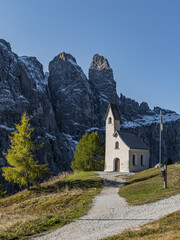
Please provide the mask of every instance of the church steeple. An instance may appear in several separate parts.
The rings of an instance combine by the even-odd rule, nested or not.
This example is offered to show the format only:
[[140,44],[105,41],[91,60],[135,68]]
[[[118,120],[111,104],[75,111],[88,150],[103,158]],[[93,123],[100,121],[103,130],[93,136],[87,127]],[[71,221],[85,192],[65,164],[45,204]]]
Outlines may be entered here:
[[117,131],[120,131],[120,115],[119,110],[117,105],[112,103],[109,103],[107,111],[105,116],[106,126],[106,130],[108,126],[112,129],[110,130],[114,132],[113,133]]

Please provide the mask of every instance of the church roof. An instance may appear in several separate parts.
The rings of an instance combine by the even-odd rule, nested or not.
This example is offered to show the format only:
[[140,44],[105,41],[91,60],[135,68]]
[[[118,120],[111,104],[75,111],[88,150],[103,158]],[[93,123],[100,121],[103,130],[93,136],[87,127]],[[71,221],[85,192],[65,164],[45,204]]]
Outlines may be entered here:
[[118,131],[119,135],[121,138],[129,148],[134,149],[150,149],[136,134],[128,133],[120,131]]
[[107,111],[105,116],[105,120],[106,120],[110,107],[111,109],[115,120],[120,120],[120,115],[119,110],[117,104],[111,103],[109,103]]

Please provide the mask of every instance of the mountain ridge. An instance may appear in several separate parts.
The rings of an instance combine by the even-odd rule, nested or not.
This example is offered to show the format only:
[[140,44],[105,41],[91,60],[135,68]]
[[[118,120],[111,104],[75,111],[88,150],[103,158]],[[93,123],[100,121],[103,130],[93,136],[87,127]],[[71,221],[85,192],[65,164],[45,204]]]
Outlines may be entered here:
[[[73,151],[78,141],[85,132],[90,132],[96,129],[104,139],[105,126],[104,117],[109,102],[117,103],[121,116],[121,130],[126,131],[135,132],[150,146],[151,150],[150,165],[153,166],[158,162],[158,136],[159,132],[158,113],[161,108],[155,107],[152,111],[146,102],[139,103],[132,99],[117,94],[116,85],[112,70],[107,59],[97,54],[94,55],[89,70],[89,77],[86,76],[74,57],[70,54],[63,52],[57,55],[49,64],[49,72],[44,74],[42,64],[35,57],[19,56],[12,52],[10,44],[4,40],[0,39],[0,133],[1,137],[0,146],[0,165],[3,166],[6,162],[2,153],[6,151],[9,143],[8,136],[14,127],[14,123],[19,122],[21,116],[25,110],[30,117],[32,126],[35,128],[35,136],[39,142],[45,142],[43,149],[37,153],[37,157],[40,162],[44,162],[48,164],[56,175],[59,171],[65,171],[70,170],[70,164],[73,159]],[[164,128],[162,145],[163,159],[164,161],[170,158],[175,162],[179,160],[180,154],[180,115],[170,110],[162,109],[164,124]]]

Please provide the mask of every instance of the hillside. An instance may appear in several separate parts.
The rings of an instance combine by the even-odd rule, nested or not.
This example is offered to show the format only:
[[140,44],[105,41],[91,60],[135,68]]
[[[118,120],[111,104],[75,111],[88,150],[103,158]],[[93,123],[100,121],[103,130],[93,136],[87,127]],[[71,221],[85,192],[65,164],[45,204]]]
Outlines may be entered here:
[[[49,64],[49,73],[44,74],[42,64],[35,57],[19,56],[13,52],[9,43],[0,38],[0,126],[0,167],[6,164],[3,153],[7,150],[9,142],[9,133],[14,130],[14,124],[19,122],[22,114],[25,110],[30,117],[32,126],[35,128],[34,138],[40,143],[44,142],[44,146],[41,150],[37,152],[37,158],[42,163],[46,162],[55,174],[64,171],[70,170],[70,164],[73,159],[73,151],[78,141],[85,132],[90,132],[96,129],[104,139],[104,116],[109,102],[114,102],[120,107],[122,130],[127,131],[135,132],[148,144],[151,149],[150,165],[152,166],[157,163],[158,159],[159,125],[158,121],[160,108],[150,109],[147,103],[144,102],[140,104],[136,101],[119,94],[116,90],[116,84],[110,64],[106,58],[97,54],[94,55],[89,70],[89,77],[86,76],[74,57],[71,55],[63,52],[57,55]],[[174,163],[179,160],[180,148],[180,115],[172,111],[168,110],[162,109],[164,124],[162,143],[163,160],[171,158]]]
[[[130,175],[114,172],[99,172],[100,176],[104,179],[105,186],[99,195],[95,197],[92,207],[85,216],[81,217],[81,219],[56,230],[45,235],[36,237],[39,240],[54,240],[59,239],[74,240],[78,239],[85,240],[100,239],[104,237],[109,237],[115,234],[135,228],[135,231],[124,232],[123,239],[127,239],[132,236],[136,239],[158,239],[157,236],[161,235],[163,240],[163,233],[166,233],[172,236],[178,236],[179,226],[178,219],[179,221],[179,213],[175,214],[172,214],[173,213],[180,210],[180,195],[173,196],[157,201],[155,199],[151,199],[151,203],[143,204],[144,198],[142,202],[143,205],[139,205],[131,206],[123,198],[118,195],[119,187],[123,189],[124,188],[128,191],[128,184],[124,187],[125,179],[127,179]],[[142,177],[143,171],[139,176],[140,173],[134,175],[132,184],[137,183],[141,184],[141,191],[142,193],[147,191],[147,182],[151,181],[154,187],[153,181],[154,175],[151,170],[148,175],[146,170],[144,173],[148,179]],[[175,181],[170,190],[169,188],[169,194],[172,189],[172,195],[175,194],[176,184],[177,183],[179,189],[179,182]],[[157,221],[152,224],[152,232],[150,224],[148,228],[144,227],[142,232],[140,227],[147,223],[151,224],[152,221]],[[173,166],[175,170],[176,168],[179,176],[179,168],[178,164]],[[121,234],[113,238],[115,239],[121,239]],[[164,219],[161,227],[159,218]],[[146,199],[151,198],[151,196],[147,194]],[[164,218],[167,214],[171,214],[168,218]],[[163,189],[163,181],[161,187],[159,190]],[[172,170],[168,172],[172,175]],[[155,177],[156,181],[160,179]],[[141,204],[140,199],[139,197],[139,204]],[[137,196],[136,191],[134,195]],[[158,182],[155,183],[159,186]],[[158,196],[158,190],[156,194]]]
[[102,181],[94,172],[81,172],[83,173],[71,174],[66,174],[60,175],[51,179],[47,182],[42,183],[39,187],[32,187],[30,191],[25,190],[9,197],[0,200],[0,239],[23,239],[24,236],[28,236],[48,230],[58,226],[58,227],[68,223],[78,218],[86,213],[90,207],[94,196],[100,192],[102,185]]
[[[120,196],[124,197],[130,205],[140,205],[157,201],[180,193],[180,164],[174,164],[168,166],[168,188],[166,189],[163,188],[163,179],[161,176],[160,169],[151,169],[135,174],[133,177],[129,178],[127,184],[119,189]],[[179,239],[180,233],[180,211],[177,211],[151,223],[146,224],[143,226],[135,229],[129,230],[115,236],[103,239],[110,240],[128,240],[133,239],[137,240],[139,239],[148,240],[152,239],[157,240],[168,240]]]
[[158,169],[153,168],[148,170],[137,173],[131,178],[130,178],[125,186],[119,189],[119,195],[124,198],[125,198],[127,202],[131,205],[140,205],[157,201],[178,194],[180,194],[180,163],[175,163],[177,164],[168,165],[167,168],[167,174],[168,188],[164,189],[163,186],[163,179],[161,176],[161,171],[158,167]]

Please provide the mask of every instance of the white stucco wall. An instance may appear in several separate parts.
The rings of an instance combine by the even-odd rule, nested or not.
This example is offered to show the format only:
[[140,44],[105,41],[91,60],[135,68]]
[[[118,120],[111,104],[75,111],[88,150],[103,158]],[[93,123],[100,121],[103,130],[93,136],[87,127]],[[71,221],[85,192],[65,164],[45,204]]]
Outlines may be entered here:
[[[124,143],[121,139],[117,133],[115,137],[111,134],[112,135],[107,137],[106,146],[106,155],[105,159],[106,167],[105,171],[115,171],[115,159],[118,158],[119,158],[120,162],[120,171],[123,172],[129,172],[129,149]],[[119,148],[115,148],[115,144],[118,140],[119,144]]]
[[[137,149],[130,149],[129,153],[130,165],[130,171],[133,172],[137,172],[145,170],[149,168],[149,150]],[[137,159],[137,164],[135,167],[133,164],[133,155],[134,153]],[[143,167],[141,164],[141,156],[142,154],[145,161],[145,165]]]
[[120,143],[120,147],[118,151],[117,149],[119,160],[120,158],[120,172],[129,172],[129,148],[122,140],[119,136],[118,134],[118,137],[117,137]]

